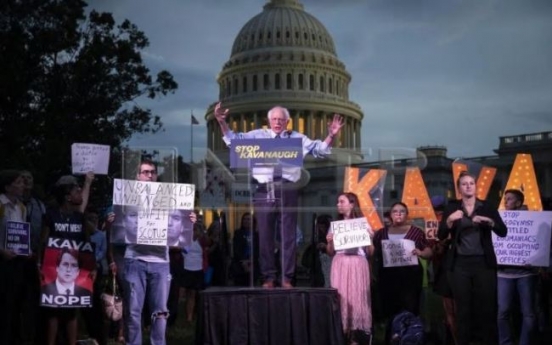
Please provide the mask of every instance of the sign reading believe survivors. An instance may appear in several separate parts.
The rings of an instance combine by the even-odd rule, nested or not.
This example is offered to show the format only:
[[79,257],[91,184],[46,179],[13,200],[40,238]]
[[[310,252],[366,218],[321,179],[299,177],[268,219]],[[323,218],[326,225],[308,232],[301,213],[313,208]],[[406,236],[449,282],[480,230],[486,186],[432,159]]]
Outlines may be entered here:
[[371,229],[366,218],[364,217],[359,218],[337,221],[331,222],[330,230],[333,234],[334,249],[339,250],[362,247],[371,245],[371,240],[370,235]]
[[499,211],[504,222],[508,228],[508,232],[506,237],[499,237],[493,233],[492,238],[498,265],[508,265],[523,266],[527,265],[549,267],[549,257],[551,234],[552,212],[548,211]]

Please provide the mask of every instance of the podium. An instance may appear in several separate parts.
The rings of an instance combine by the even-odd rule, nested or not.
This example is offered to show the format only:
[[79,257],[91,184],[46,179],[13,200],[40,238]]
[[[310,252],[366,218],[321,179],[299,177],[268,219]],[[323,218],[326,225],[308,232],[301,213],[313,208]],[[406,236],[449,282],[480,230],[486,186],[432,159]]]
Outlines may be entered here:
[[[247,169],[248,184],[250,192],[249,208],[251,214],[258,213],[272,220],[272,214],[278,212],[280,216],[279,229],[281,244],[280,252],[281,282],[284,281],[285,268],[284,264],[290,260],[288,254],[288,261],[284,260],[286,253],[285,239],[291,238],[284,236],[284,200],[293,200],[290,195],[297,199],[297,193],[290,194],[294,189],[285,190],[289,188],[296,188],[293,184],[283,182],[290,182],[283,179],[283,172],[285,168],[291,168],[300,169],[303,164],[303,149],[302,138],[288,138],[275,139],[269,138],[243,139],[232,139],[230,150],[230,167],[234,169],[241,168]],[[261,222],[258,218],[260,242],[262,243],[262,231],[269,231],[272,235],[272,229],[268,229],[274,224],[265,224],[266,229],[261,227]],[[250,288],[253,284],[253,269],[250,273]],[[294,223],[293,219],[286,215],[288,223]],[[259,257],[266,256],[266,250],[261,252]],[[261,272],[262,270],[262,262],[269,262],[268,259],[261,261]],[[255,211],[253,205],[261,207]],[[251,246],[250,252],[253,259],[253,250]],[[253,239],[253,233],[249,236]],[[296,223],[293,230],[295,231]]]
[[297,345],[338,345],[345,344],[342,328],[338,290],[326,288],[261,289],[245,288],[209,288],[200,293],[195,345],[270,345],[274,344]]

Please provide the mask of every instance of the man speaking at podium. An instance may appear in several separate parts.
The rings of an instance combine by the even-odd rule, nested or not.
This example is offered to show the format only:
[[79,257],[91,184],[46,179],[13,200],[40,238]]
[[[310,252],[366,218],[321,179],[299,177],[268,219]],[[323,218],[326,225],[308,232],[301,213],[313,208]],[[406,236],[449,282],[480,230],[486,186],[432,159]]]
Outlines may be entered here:
[[[292,288],[291,284],[295,271],[296,243],[298,192],[294,185],[301,177],[301,167],[286,167],[264,168],[253,168],[251,173],[257,184],[256,190],[254,194],[254,207],[259,233],[259,257],[261,274],[264,288],[272,288],[276,279],[276,273],[274,253],[274,247],[275,231],[281,230],[275,228],[276,218],[280,210],[278,208],[280,203],[275,201],[280,198],[285,212],[282,212],[283,259],[282,266],[283,280],[280,285],[285,288]],[[290,118],[288,109],[278,106],[269,110],[268,115],[269,129],[257,129],[244,133],[236,133],[230,130],[225,120],[230,110],[221,108],[220,102],[215,107],[214,114],[224,135],[223,139],[229,147],[232,139],[275,139],[298,138],[302,139],[303,155],[311,154],[317,158],[321,158],[331,153],[331,147],[333,139],[340,131],[344,124],[343,119],[340,115],[335,114],[332,121],[328,126],[328,136],[323,140],[312,140],[301,133],[287,129]],[[274,184],[283,184],[282,188],[274,188]],[[274,193],[273,198],[269,193]]]

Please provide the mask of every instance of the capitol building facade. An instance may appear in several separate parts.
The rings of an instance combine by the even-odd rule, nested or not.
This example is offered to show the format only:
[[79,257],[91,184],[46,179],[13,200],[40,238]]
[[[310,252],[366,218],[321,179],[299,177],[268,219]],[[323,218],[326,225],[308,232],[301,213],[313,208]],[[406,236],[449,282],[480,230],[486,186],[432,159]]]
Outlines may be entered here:
[[[403,191],[404,167],[409,166],[408,160],[393,163],[391,167],[387,161],[365,163],[361,151],[361,124],[364,116],[359,105],[348,99],[351,78],[344,63],[339,59],[332,37],[322,23],[306,11],[299,0],[270,0],[263,6],[262,11],[247,22],[237,34],[228,60],[223,66],[217,78],[219,89],[218,101],[209,106],[205,115],[208,136],[207,145],[211,170],[222,167],[225,182],[224,203],[206,208],[225,209],[229,217],[229,224],[239,226],[239,216],[249,208],[244,198],[235,201],[233,185],[245,185],[248,177],[238,171],[229,171],[229,151],[222,139],[222,134],[213,112],[216,103],[221,102],[223,107],[229,109],[227,120],[232,131],[243,132],[268,126],[267,111],[277,105],[286,107],[292,116],[288,128],[298,131],[313,139],[323,139],[327,134],[327,126],[336,112],[344,117],[345,125],[334,143],[332,153],[327,159],[306,158],[302,176],[303,187],[300,192],[299,226],[308,239],[311,230],[313,215],[324,213],[335,215],[337,194],[342,191],[345,167],[352,166],[363,170],[376,169],[388,170],[379,206],[388,206],[391,202],[400,200]],[[541,195],[550,205],[552,198],[552,159],[549,153],[552,148],[552,132],[541,132],[499,138],[499,145],[495,156],[464,158],[483,165],[493,166],[498,169],[490,197],[494,202],[500,198],[517,153],[528,153],[533,155]],[[419,147],[416,155],[422,155],[427,162],[421,172],[429,194],[451,197],[454,190],[451,165],[453,160],[447,157],[446,147]]]
[[[327,127],[336,112],[344,117],[345,124],[340,134],[334,141],[332,155],[326,159],[317,159],[306,157],[302,177],[304,187],[301,191],[300,228],[307,228],[311,222],[310,214],[320,213],[321,200],[330,207],[325,211],[333,213],[337,191],[342,188],[342,170],[337,167],[361,162],[361,127],[363,115],[359,105],[349,100],[349,86],[351,78],[344,63],[339,60],[332,37],[322,23],[306,11],[298,0],[272,0],[265,4],[261,12],[249,20],[242,28],[235,38],[230,56],[217,77],[219,88],[218,102],[222,102],[222,106],[229,109],[227,120],[232,131],[243,132],[268,126],[267,111],[278,104],[289,110],[291,118],[288,128],[302,133],[313,139],[324,139],[327,134]],[[229,165],[229,151],[222,139],[222,134],[213,112],[216,102],[210,105],[205,116],[208,134],[207,147],[225,167]],[[234,173],[235,183],[244,182],[246,177]],[[323,176],[308,171],[318,171],[325,167]]]

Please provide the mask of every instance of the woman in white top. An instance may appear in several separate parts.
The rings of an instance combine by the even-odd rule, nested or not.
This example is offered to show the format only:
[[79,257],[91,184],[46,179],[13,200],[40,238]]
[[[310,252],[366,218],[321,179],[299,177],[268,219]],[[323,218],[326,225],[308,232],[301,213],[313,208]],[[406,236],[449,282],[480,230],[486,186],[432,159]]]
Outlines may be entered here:
[[204,271],[208,264],[206,261],[206,249],[209,244],[209,239],[206,234],[204,226],[200,223],[195,223],[193,227],[193,236],[191,245],[184,250],[183,249],[184,263],[184,270],[180,280],[180,286],[185,289],[186,303],[186,312],[187,322],[192,322],[194,314],[195,304],[197,296],[197,292],[204,288]]
[[[331,268],[331,286],[339,291],[343,329],[349,344],[369,344],[372,325],[370,282],[370,272],[367,258],[373,251],[373,247],[371,246],[336,251],[334,246],[333,235],[330,230],[327,236],[327,254],[333,257]],[[357,196],[353,193],[341,193],[338,197],[337,207],[339,215],[337,220],[343,220],[363,217]]]

